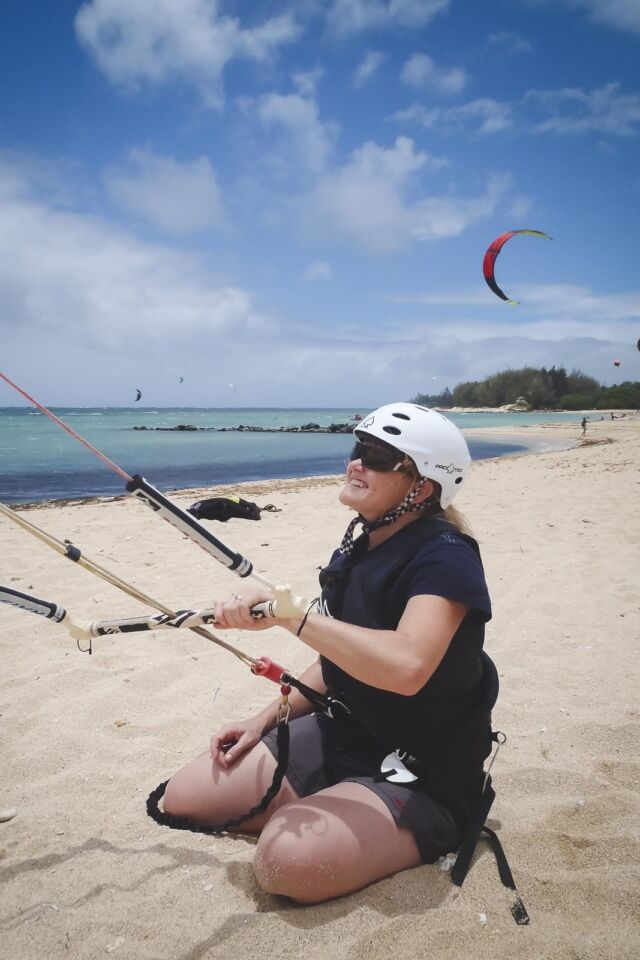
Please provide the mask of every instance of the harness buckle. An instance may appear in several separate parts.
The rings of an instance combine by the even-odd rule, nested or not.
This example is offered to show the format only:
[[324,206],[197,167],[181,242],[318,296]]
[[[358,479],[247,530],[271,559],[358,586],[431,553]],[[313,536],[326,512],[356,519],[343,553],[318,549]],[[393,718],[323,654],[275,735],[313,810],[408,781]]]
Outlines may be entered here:
[[331,698],[326,708],[326,714],[333,720],[337,719],[332,712],[333,706],[340,706],[346,715],[350,715],[351,713],[350,709],[341,701]]
[[481,792],[484,793],[487,786],[492,768],[502,745],[507,742],[507,736],[501,731],[495,731],[492,735],[492,739],[497,745],[489,763],[488,767],[486,771]]
[[381,772],[386,775],[385,780],[396,783],[408,783],[416,781],[419,778],[404,764],[403,759],[409,762],[414,759],[405,752],[396,750],[385,757],[381,764]]
[[278,706],[277,713],[277,721],[278,725],[288,723],[291,709],[288,696],[291,691],[291,687],[287,685],[281,685],[281,700]]

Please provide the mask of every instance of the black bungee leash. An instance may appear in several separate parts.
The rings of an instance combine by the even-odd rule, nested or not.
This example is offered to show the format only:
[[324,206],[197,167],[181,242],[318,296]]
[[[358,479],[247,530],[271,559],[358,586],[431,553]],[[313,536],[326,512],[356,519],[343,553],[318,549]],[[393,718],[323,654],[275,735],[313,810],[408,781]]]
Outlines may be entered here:
[[271,784],[258,804],[246,813],[217,826],[195,823],[187,817],[169,814],[160,809],[159,803],[164,795],[169,781],[163,781],[149,794],[146,804],[147,815],[160,825],[191,832],[215,835],[229,831],[264,811],[279,791],[287,771],[289,760],[289,713],[288,696],[293,686],[317,709],[333,717],[332,710],[339,706],[346,714],[351,713],[340,700],[319,693],[276,665],[270,663],[269,670],[280,670],[281,691],[282,701],[279,706],[276,732],[277,764]]
[[259,803],[246,813],[238,817],[233,818],[218,826],[213,826],[194,823],[186,817],[169,814],[159,809],[159,802],[164,795],[169,780],[163,781],[149,794],[146,804],[147,814],[159,825],[181,830],[210,835],[217,835],[231,830],[244,822],[265,811],[269,804],[279,791],[287,769],[289,760],[289,733],[288,720],[284,718],[278,721],[277,730],[277,765],[272,782],[270,786]]

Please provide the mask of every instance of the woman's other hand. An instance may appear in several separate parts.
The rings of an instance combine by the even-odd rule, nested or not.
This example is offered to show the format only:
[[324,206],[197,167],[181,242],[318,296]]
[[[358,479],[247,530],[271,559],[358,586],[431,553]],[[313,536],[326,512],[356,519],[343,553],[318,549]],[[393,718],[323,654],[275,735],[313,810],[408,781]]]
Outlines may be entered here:
[[211,738],[210,749],[212,760],[220,765],[223,769],[227,769],[245,753],[253,747],[262,737],[264,730],[264,720],[255,718],[249,720],[228,723]]

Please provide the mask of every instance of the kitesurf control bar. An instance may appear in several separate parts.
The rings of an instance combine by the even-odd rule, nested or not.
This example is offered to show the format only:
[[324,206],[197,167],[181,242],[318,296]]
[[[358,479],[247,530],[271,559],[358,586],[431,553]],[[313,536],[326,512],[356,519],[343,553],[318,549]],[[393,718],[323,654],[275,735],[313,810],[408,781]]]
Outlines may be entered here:
[[[73,635],[86,638],[170,628],[175,629],[191,629],[216,623],[214,610],[211,608],[198,611],[184,610],[155,616],[143,615],[136,617],[105,620],[83,624],[70,617],[65,608],[54,602],[46,601],[7,587],[0,586],[0,602],[10,605],[60,623],[66,622]],[[251,611],[255,619],[262,619],[276,614],[271,609],[276,605],[271,602],[264,602],[256,605]]]
[[204,549],[217,560],[241,577],[252,576],[271,588],[272,584],[253,572],[253,563],[228,547],[212,534],[192,516],[172,502],[140,475],[135,475],[126,483],[126,489],[152,509],[161,517],[169,522]]
[[53,602],[45,601],[21,592],[6,587],[0,586],[0,602],[9,604],[59,623],[63,621],[67,615],[66,609]]
[[[0,515],[4,515],[60,554],[71,560],[130,596],[158,610],[172,619],[178,615],[165,604],[150,596],[82,554],[82,551],[67,541],[63,542],[42,530],[23,517],[0,502]],[[228,650],[249,666],[253,666],[255,659],[218,637],[202,626],[192,626],[191,629],[200,636]],[[67,615],[66,625],[73,636],[87,638],[81,626],[71,622]],[[264,615],[275,617],[275,602],[265,602]],[[5,602],[11,602],[8,593]],[[77,625],[78,635],[73,632]],[[32,609],[27,605],[24,609]],[[27,598],[33,601],[37,598]]]
[[[198,611],[190,610],[177,611],[174,615],[161,614],[154,616],[140,616],[131,618],[106,620],[93,622],[87,627],[89,634],[93,637],[170,628],[177,629],[190,629],[197,626],[216,625],[215,611],[210,608]],[[269,612],[270,603],[266,602],[258,604],[250,610],[254,619],[262,619],[268,616],[276,616]]]
[[[199,632],[203,625],[215,623],[214,613],[212,609],[197,611],[188,610],[154,617],[145,616],[115,620],[97,621],[89,624],[81,623],[69,614],[64,607],[0,585],[0,602],[5,603],[65,625],[69,632],[76,641],[84,641],[103,636],[168,628],[173,629],[185,628]],[[212,636],[207,638],[221,644],[244,660],[256,676],[262,676],[278,684],[287,683],[294,685],[300,684],[283,667],[264,656],[256,658],[250,657]],[[270,602],[256,605],[252,610],[253,615],[258,618],[271,615],[268,610],[273,606]]]
[[[180,629],[195,629],[215,622],[213,609],[197,611],[189,610],[152,617],[144,616],[123,619],[98,621],[88,624],[84,624],[75,619],[58,603],[43,600],[13,589],[0,585],[0,603],[5,603],[65,625],[74,639],[86,641],[97,637],[167,628]],[[254,675],[264,677],[277,684],[285,684],[297,687],[318,709],[325,709],[329,702],[320,694],[300,682],[283,667],[265,656],[250,658],[245,655],[244,659]],[[271,609],[276,604],[265,602],[252,607],[252,614],[257,618],[276,615]],[[226,647],[233,653],[236,648]]]

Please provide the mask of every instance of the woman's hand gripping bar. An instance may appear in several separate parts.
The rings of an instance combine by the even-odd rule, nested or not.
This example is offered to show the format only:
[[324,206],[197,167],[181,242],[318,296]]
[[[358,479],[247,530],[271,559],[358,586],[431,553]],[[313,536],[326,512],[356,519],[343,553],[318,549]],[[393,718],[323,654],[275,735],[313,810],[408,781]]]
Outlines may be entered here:
[[[102,636],[168,629],[187,629],[215,624],[215,614],[213,608],[198,610],[184,610],[169,614],[160,614],[155,616],[143,615],[136,617],[111,619],[84,623],[77,620],[63,607],[54,602],[46,601],[10,588],[0,586],[0,602],[8,604],[65,625],[75,640],[86,640]],[[280,593],[282,600],[271,600],[255,604],[250,611],[255,619],[297,616],[297,608],[290,603],[291,593],[286,591]],[[304,604],[303,598],[293,598]],[[281,607],[286,611],[281,613]]]

